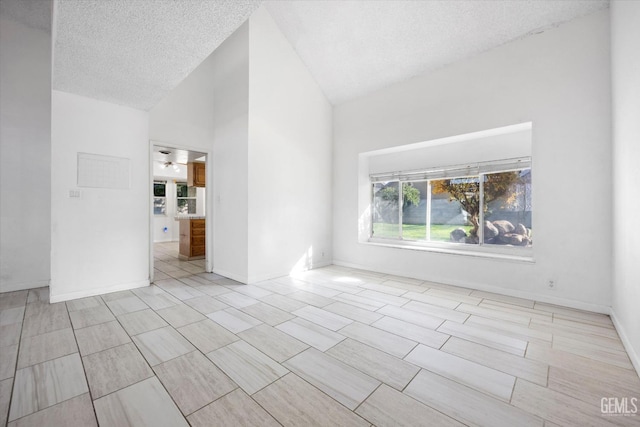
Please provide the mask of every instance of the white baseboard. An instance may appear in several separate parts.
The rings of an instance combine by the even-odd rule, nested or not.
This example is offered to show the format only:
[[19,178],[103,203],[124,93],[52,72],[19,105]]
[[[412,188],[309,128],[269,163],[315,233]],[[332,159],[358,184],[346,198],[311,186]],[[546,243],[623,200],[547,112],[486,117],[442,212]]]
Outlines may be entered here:
[[[416,279],[476,290],[484,291],[542,302],[577,309],[604,314],[610,314],[611,307],[607,305],[594,304],[561,297],[555,297],[544,294],[510,289],[478,283],[457,282],[452,280],[440,277],[410,277]],[[346,262],[338,260],[334,260],[333,264],[346,267],[374,271],[380,273],[407,277],[406,272],[378,269],[367,266]]]
[[277,272],[273,273],[269,273],[257,275],[249,276],[247,284],[254,284],[265,281],[289,275],[289,272]]
[[105,294],[126,290],[129,290],[149,286],[150,284],[149,279],[141,281],[124,283],[106,287],[96,288],[73,292],[54,295],[50,293],[50,302],[54,303],[72,300],[87,297]]
[[248,282],[248,280],[246,276],[242,276],[223,270],[214,267],[212,272],[219,275],[236,281],[245,284],[249,283]]
[[[233,273],[227,272],[226,271],[214,268],[212,272],[220,275],[245,284],[253,284],[268,280],[291,275],[291,271],[282,271],[249,276],[250,277],[242,277]],[[321,263],[315,264],[310,268],[305,270],[310,270],[325,267],[330,265],[333,263],[330,261],[326,261]]]
[[326,261],[324,262],[314,264],[310,270],[326,267],[334,264],[333,263],[332,261]]
[[625,349],[634,367],[639,377],[640,375],[640,356],[636,350],[632,345],[627,334],[625,329],[619,321],[612,306],[609,314],[613,322],[615,328],[619,335]]
[[[565,298],[551,297],[550,296],[536,293],[507,289],[488,285],[473,283],[452,283],[441,278],[427,278],[419,277],[415,279],[435,282],[477,290],[485,291],[542,302],[609,315],[628,355],[638,375],[640,376],[640,356],[637,350],[633,347],[628,335],[624,327],[619,321],[612,307],[603,305],[589,303]],[[345,267],[372,271],[399,276],[406,276],[400,271],[385,271],[367,266],[336,260],[332,264]]]
[[41,281],[36,281],[16,283],[6,284],[3,283],[0,287],[0,293],[10,292],[24,290],[39,288],[49,286],[51,280],[45,280]]
[[309,268],[305,268],[294,271],[288,271],[276,272],[272,273],[253,276],[250,277],[250,284],[259,283],[259,282],[273,279],[282,277],[289,276],[294,273],[307,271],[332,265],[332,261],[326,261],[314,264]]

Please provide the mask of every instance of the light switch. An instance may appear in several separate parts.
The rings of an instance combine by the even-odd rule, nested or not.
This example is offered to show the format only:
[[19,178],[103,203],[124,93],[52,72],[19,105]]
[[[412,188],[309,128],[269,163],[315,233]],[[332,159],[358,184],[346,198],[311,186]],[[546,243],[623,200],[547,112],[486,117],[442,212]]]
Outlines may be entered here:
[[69,190],[69,198],[79,198],[81,197],[81,193],[80,190],[75,190]]

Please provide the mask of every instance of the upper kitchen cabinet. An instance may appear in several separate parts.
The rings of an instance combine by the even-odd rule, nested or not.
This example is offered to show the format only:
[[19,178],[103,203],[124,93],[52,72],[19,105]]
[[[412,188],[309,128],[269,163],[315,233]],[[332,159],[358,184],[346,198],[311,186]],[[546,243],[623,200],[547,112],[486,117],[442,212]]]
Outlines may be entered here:
[[201,187],[205,187],[206,183],[206,176],[205,163],[201,162],[189,162],[187,165],[187,185],[190,186]]

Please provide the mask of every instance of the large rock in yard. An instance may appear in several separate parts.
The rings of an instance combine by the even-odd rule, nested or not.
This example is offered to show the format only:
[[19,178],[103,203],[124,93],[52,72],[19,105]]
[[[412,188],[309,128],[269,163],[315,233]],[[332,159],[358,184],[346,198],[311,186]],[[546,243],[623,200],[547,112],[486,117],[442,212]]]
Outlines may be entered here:
[[467,237],[467,233],[461,228],[457,228],[450,232],[450,240],[453,242],[459,242]]
[[512,233],[515,228],[511,222],[504,220],[496,220],[498,221],[493,221],[493,226],[499,231],[499,235],[504,235],[510,233]]
[[508,233],[503,235],[498,236],[498,238],[502,243],[506,244],[515,245],[519,246],[523,244],[523,240],[527,237],[517,234],[512,233]]
[[469,244],[477,244],[479,243],[479,239],[478,236],[469,236],[464,239],[464,243]]
[[524,236],[528,236],[528,232],[527,227],[520,223],[515,227],[513,233]]
[[489,221],[484,221],[484,238],[485,242],[492,239],[496,237],[500,234],[498,229]]

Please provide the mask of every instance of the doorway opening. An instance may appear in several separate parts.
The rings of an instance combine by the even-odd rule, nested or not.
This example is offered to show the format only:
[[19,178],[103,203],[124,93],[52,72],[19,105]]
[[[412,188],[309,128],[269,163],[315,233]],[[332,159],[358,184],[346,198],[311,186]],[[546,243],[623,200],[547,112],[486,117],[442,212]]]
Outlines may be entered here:
[[210,203],[211,199],[210,172],[210,154],[200,149],[194,149],[154,141],[150,143],[151,153],[151,183],[150,254],[150,281],[172,278],[178,279],[200,273],[211,272],[212,268],[211,243],[211,214]]

